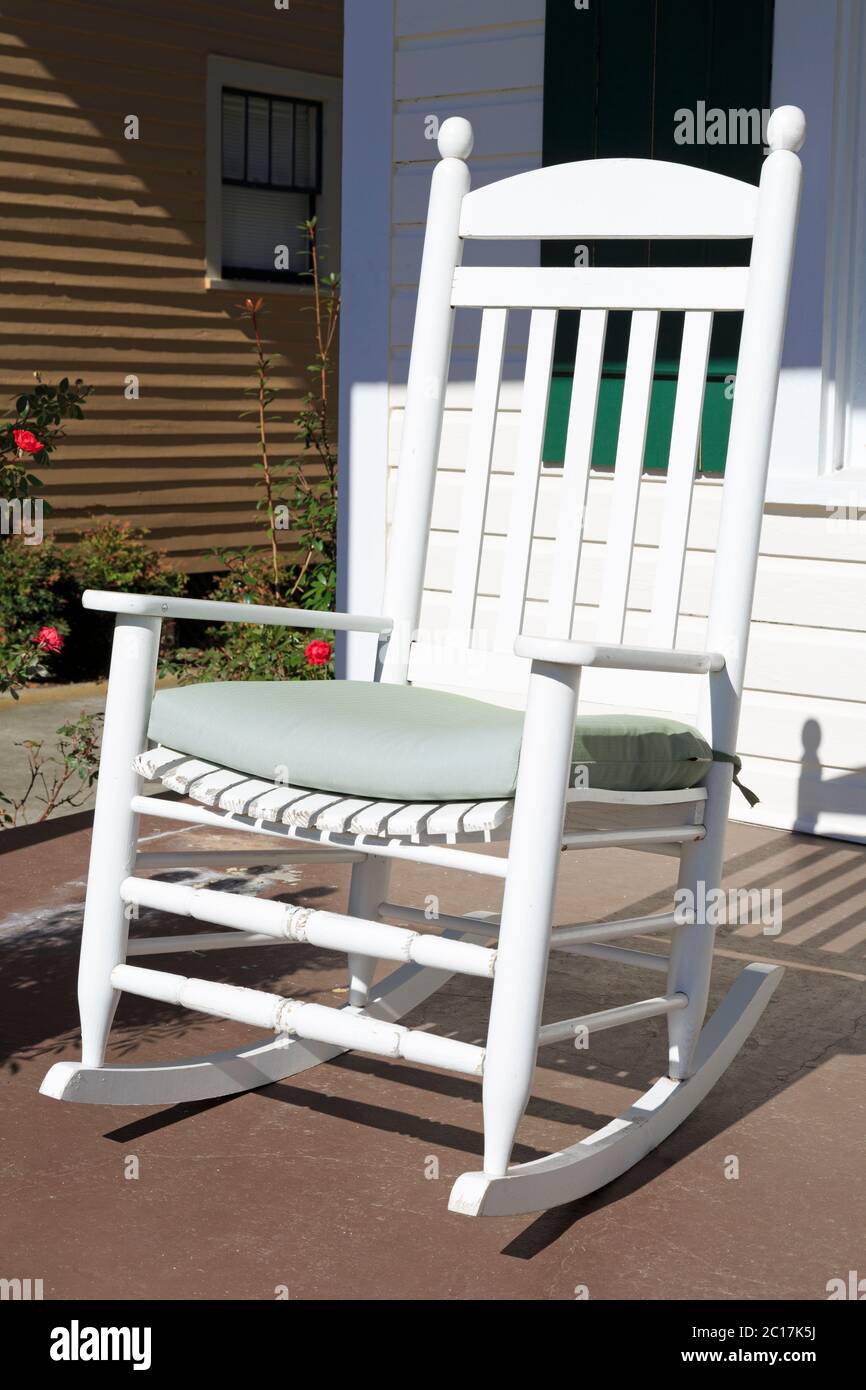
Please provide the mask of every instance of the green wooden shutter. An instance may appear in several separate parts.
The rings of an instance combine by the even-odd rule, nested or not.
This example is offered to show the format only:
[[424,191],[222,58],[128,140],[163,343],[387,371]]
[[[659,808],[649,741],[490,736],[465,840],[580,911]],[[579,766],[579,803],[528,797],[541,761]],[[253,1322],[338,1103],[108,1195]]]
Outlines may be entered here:
[[[543,157],[544,165],[598,157],[644,157],[689,163],[757,184],[763,159],[762,143],[677,144],[675,113],[683,109],[762,110],[769,105],[773,0],[589,0],[588,9],[577,8],[574,0],[546,0]],[[742,316],[725,313],[715,319],[701,434],[700,471],[719,474],[724,468],[732,405],[727,377],[734,372]],[[590,265],[746,264],[749,252],[748,242],[697,243],[587,242]],[[662,315],[644,466],[648,469],[664,469],[669,447],[683,315]],[[593,458],[594,467],[614,466],[628,334],[628,314],[610,315]],[[545,463],[559,463],[563,459],[578,319],[577,312],[560,315],[544,451]],[[568,242],[542,244],[542,265],[574,265],[576,248]]]

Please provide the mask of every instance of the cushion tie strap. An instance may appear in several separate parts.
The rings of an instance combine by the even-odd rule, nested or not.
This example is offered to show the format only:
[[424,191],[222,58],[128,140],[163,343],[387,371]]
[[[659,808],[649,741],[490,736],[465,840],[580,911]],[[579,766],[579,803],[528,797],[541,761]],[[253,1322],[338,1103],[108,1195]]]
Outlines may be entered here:
[[741,783],[739,775],[742,765],[739,755],[714,750],[712,755],[713,761],[730,764],[734,767],[733,780],[734,784],[746,800],[750,807],[754,807],[761,800],[753,791]]

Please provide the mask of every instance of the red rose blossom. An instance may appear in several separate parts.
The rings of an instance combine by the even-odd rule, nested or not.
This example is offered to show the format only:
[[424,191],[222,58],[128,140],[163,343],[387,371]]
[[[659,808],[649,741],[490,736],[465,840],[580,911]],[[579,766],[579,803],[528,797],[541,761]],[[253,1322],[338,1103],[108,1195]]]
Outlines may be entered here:
[[42,626],[32,639],[41,651],[53,653],[58,653],[63,649],[64,639],[57,629],[51,626]]
[[31,431],[23,429],[13,429],[13,436],[16,446],[21,450],[28,453],[33,454],[43,450],[44,446]]
[[305,655],[308,665],[315,666],[322,666],[327,664],[331,656],[331,644],[326,641],[315,639],[308,643],[305,649]]

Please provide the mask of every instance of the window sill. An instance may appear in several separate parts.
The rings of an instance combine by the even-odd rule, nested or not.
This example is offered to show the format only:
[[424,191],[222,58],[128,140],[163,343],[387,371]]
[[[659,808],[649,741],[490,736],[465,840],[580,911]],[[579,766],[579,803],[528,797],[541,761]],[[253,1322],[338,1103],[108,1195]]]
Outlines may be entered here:
[[205,289],[215,291],[259,294],[265,297],[273,294],[284,295],[309,295],[313,293],[313,284],[287,283],[206,277],[204,281]]

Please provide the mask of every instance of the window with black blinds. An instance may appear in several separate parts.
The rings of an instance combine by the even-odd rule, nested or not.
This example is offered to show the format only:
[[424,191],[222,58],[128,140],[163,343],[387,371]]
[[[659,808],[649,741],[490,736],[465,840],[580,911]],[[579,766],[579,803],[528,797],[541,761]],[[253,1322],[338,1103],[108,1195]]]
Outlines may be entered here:
[[308,267],[303,224],[316,213],[316,200],[321,191],[322,138],[322,103],[225,88],[222,97],[222,269],[223,277],[269,281],[297,280]]

